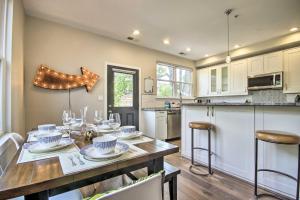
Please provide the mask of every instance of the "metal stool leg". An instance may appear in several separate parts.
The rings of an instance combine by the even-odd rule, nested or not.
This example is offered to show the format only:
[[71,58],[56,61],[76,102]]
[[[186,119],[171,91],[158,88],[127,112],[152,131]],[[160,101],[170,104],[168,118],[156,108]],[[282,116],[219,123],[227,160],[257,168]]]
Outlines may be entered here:
[[258,139],[255,139],[255,181],[254,179],[255,183],[255,188],[254,193],[256,197],[257,195],[257,176],[258,162]]
[[300,174],[300,145],[298,145],[298,170],[297,174],[298,172],[297,177],[297,186],[296,193],[297,191],[296,195],[296,199],[298,200],[299,198],[299,188]]
[[191,147],[191,151],[192,165],[194,165],[194,130],[192,127],[191,132],[191,143],[192,141]]
[[211,163],[211,129],[208,129],[208,170],[209,174],[212,174]]

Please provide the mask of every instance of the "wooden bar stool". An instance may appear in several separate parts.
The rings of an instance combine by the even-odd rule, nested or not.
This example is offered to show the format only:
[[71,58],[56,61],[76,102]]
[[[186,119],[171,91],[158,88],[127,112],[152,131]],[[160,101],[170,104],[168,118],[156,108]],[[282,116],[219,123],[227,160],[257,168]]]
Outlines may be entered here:
[[[296,181],[297,182],[296,195],[296,199],[298,200],[299,198],[299,190],[300,170],[300,137],[296,135],[289,133],[279,131],[267,130],[258,130],[260,131],[256,131],[255,152],[255,190],[254,192],[256,197],[267,196],[271,196],[276,197],[274,196],[275,195],[262,193],[263,194],[257,194],[257,173],[261,171],[265,171],[279,174],[287,177]],[[298,145],[298,163],[297,178],[283,172],[278,171],[270,169],[258,169],[258,140],[260,140],[266,142],[279,144],[292,145]]]
[[[215,153],[212,153],[211,150],[211,130],[212,130],[214,126],[210,123],[206,122],[191,122],[190,121],[189,126],[191,129],[191,143],[192,141],[191,148],[191,154],[192,164],[189,169],[191,172],[197,175],[209,175],[213,174],[211,167],[211,155]],[[208,166],[206,166],[204,167],[208,167],[208,173],[206,174],[204,174],[193,171],[193,167],[202,166],[204,166],[205,165],[199,164],[195,164],[194,159],[194,151],[195,149],[204,150],[208,152]],[[207,130],[208,132],[208,149],[200,147],[194,147],[194,129],[201,130]]]

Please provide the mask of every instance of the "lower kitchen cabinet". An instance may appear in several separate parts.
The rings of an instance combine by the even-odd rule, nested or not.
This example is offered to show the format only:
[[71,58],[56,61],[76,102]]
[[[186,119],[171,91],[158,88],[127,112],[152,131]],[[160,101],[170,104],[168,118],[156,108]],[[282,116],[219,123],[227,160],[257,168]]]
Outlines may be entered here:
[[[264,129],[267,130],[275,130],[284,131],[300,135],[300,107],[272,106],[183,106],[182,111],[182,130],[181,153],[183,157],[191,158],[191,131],[188,125],[190,121],[204,121],[213,123],[216,128],[212,133],[212,151],[216,153],[216,156],[212,156],[212,165],[219,170],[251,182],[254,182],[255,131]],[[259,142],[259,149],[258,156],[259,168],[264,168],[276,170],[284,172],[296,177],[297,173],[298,150],[297,145],[283,145]],[[263,172],[259,172],[258,181],[259,184],[276,192],[291,196],[295,195],[296,182],[287,178],[273,173]],[[195,131],[195,143],[207,148],[207,131],[202,131],[197,135],[198,131]],[[200,152],[200,150],[195,150],[195,160],[203,163],[207,163],[207,152]]]
[[164,140],[167,139],[167,111],[143,111],[142,114],[142,122],[141,129],[145,135],[150,137],[153,138]]

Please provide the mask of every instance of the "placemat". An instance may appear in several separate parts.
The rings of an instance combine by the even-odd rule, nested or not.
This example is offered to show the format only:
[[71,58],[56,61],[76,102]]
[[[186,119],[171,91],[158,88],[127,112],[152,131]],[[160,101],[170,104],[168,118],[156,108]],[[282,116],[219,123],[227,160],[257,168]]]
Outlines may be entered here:
[[83,158],[85,157],[78,152],[65,153],[60,155],[59,156],[60,163],[64,174],[68,174],[86,170],[103,166],[113,163],[118,161],[125,160],[140,156],[146,154],[147,154],[147,152],[133,145],[129,145],[129,151],[125,153],[119,157],[111,159],[104,160],[98,161],[90,161]]

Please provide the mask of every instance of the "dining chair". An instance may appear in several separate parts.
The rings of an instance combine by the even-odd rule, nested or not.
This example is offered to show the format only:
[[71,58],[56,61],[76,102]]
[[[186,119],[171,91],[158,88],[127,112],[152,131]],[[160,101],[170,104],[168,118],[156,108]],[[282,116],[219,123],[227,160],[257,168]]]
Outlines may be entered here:
[[131,200],[135,199],[152,200],[163,200],[164,198],[163,189],[164,177],[164,173],[160,172],[160,173],[155,174],[145,177],[142,178],[137,181],[135,181],[131,184],[122,187],[116,190],[109,191],[105,193],[100,194],[96,194],[96,195],[90,198],[86,198],[86,199],[91,200]]
[[[0,179],[3,174],[4,174],[6,169],[21,146],[23,144],[24,140],[22,136],[16,133],[7,133],[0,137]],[[74,200],[79,200],[83,199],[82,195],[79,189],[77,189],[68,192],[53,196],[48,199],[53,200],[63,200],[67,199]],[[13,200],[22,200],[25,198],[22,196],[12,199]]]

